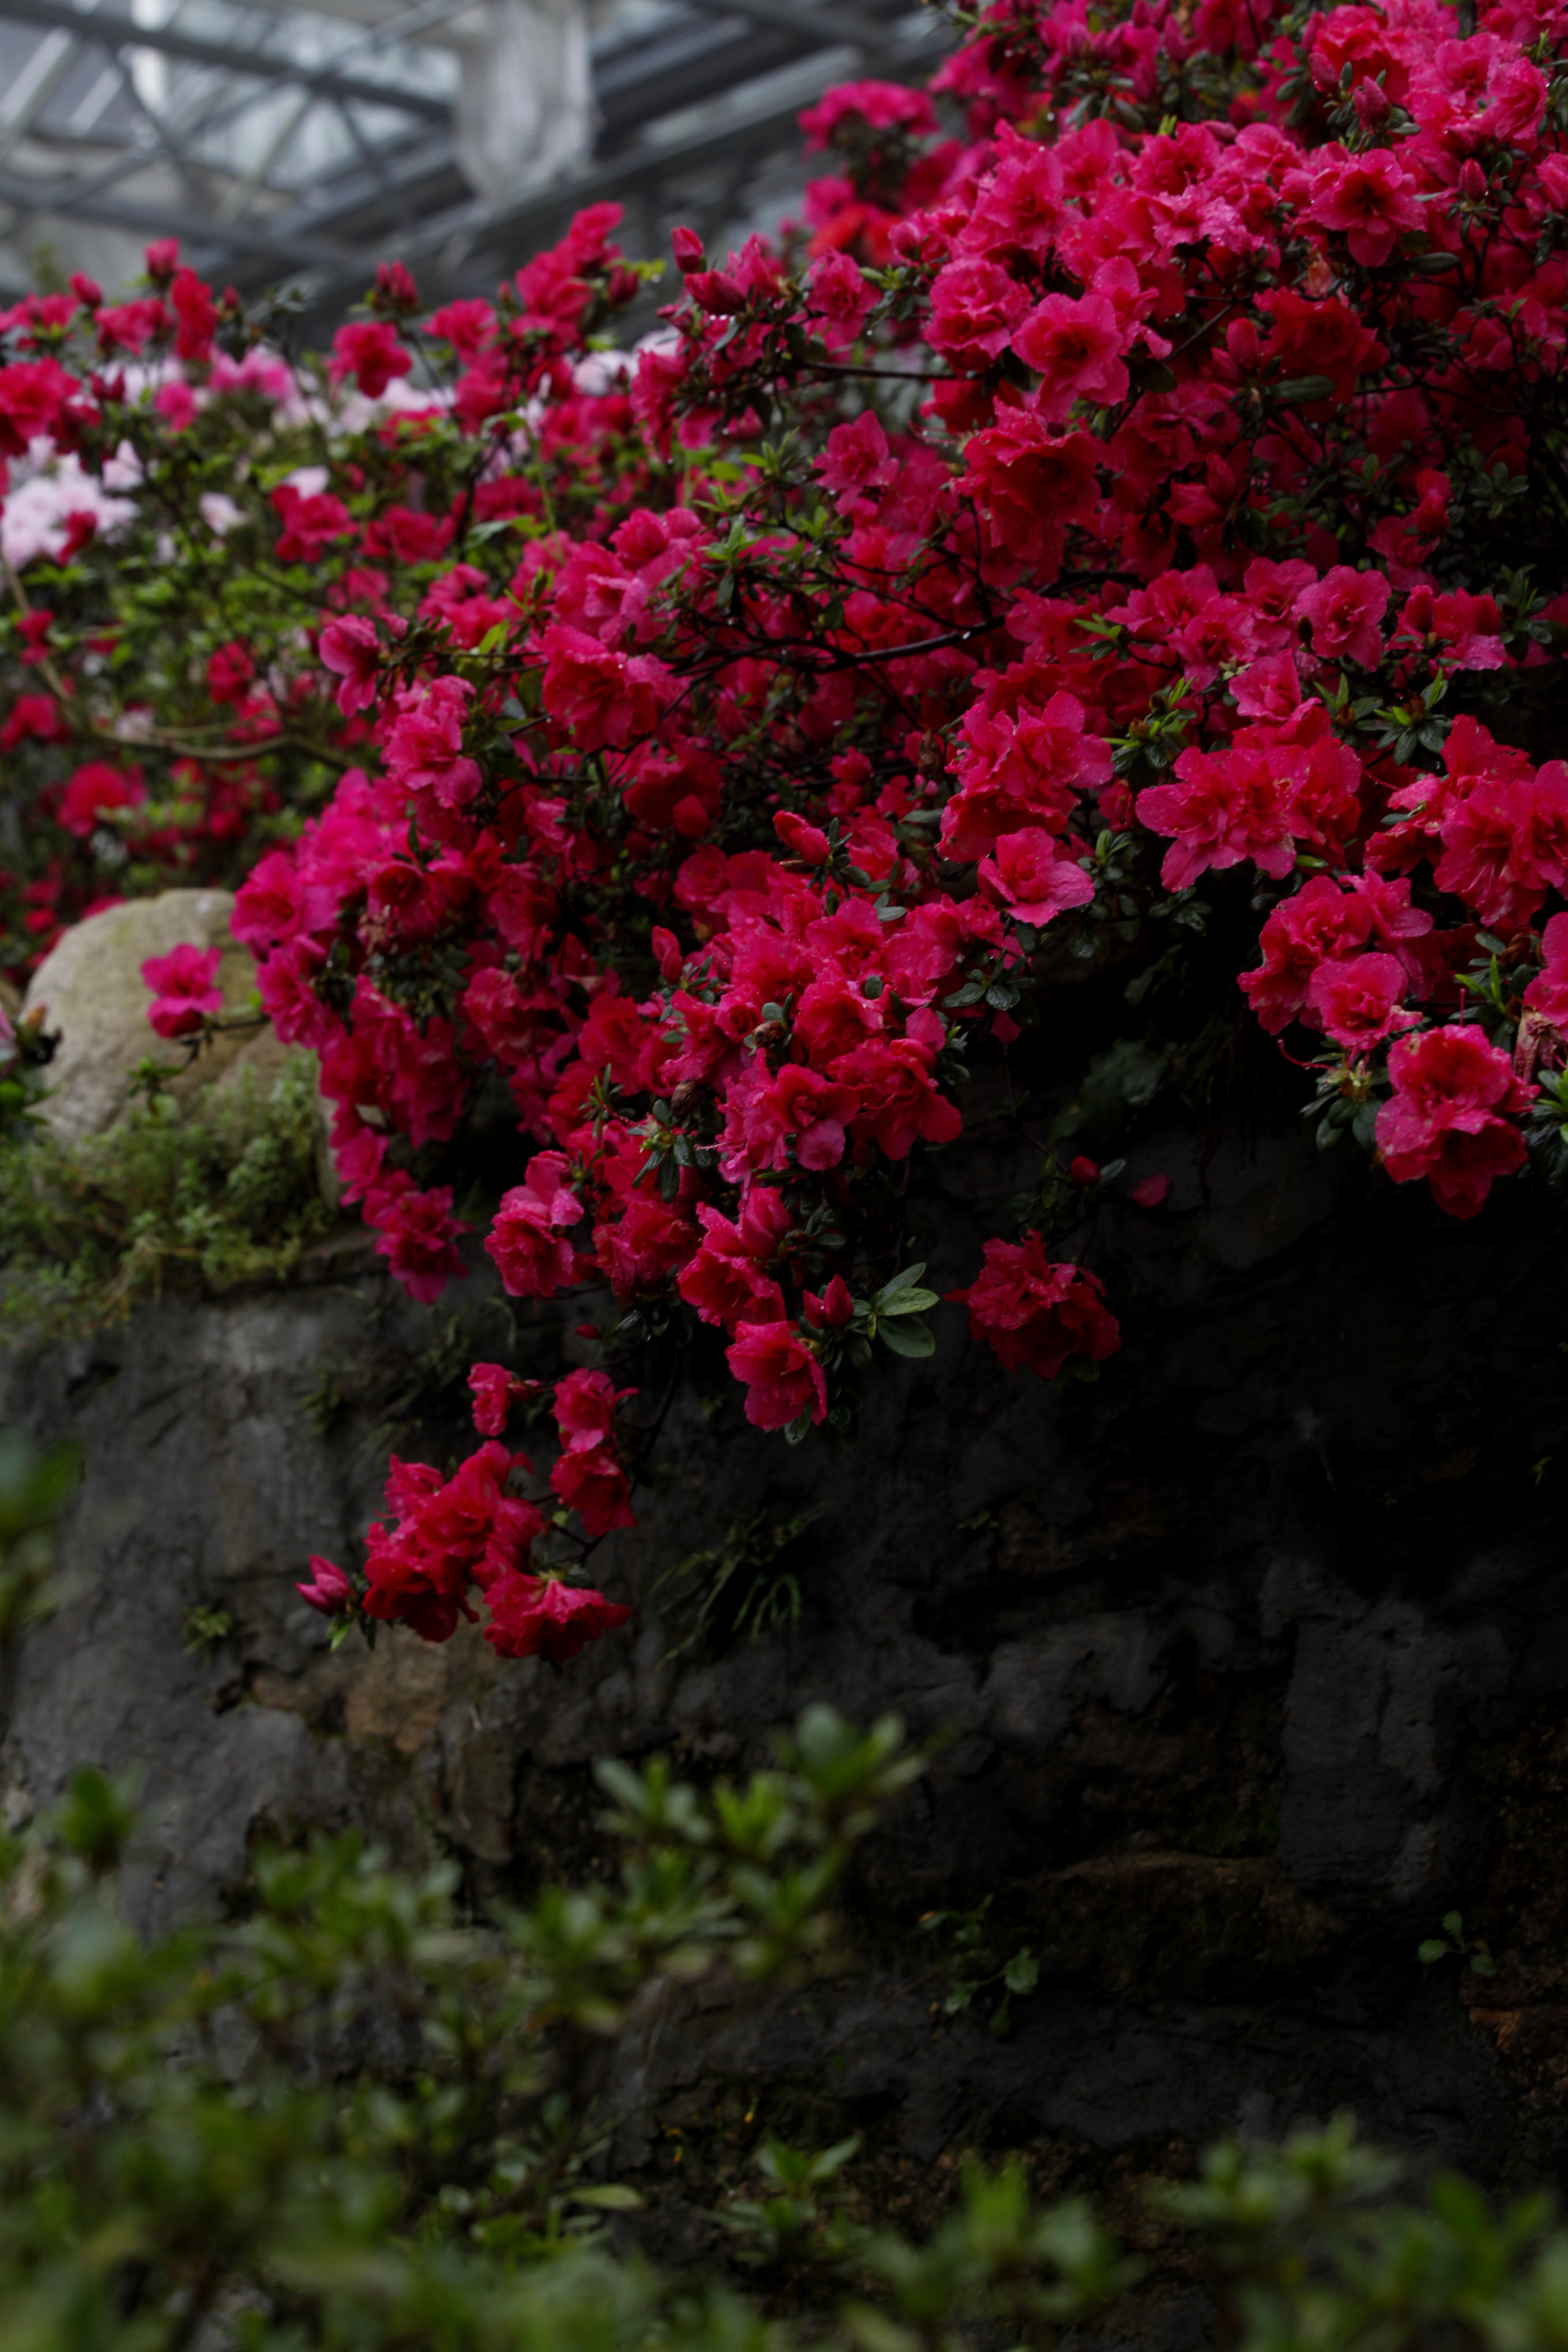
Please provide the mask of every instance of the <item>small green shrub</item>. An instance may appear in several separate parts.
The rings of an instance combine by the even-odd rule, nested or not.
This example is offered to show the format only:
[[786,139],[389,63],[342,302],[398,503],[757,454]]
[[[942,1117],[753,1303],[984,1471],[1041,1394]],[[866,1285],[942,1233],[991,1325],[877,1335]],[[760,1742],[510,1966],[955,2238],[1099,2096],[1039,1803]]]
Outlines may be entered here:
[[921,1917],[921,1927],[936,1937],[942,1950],[948,1981],[942,2000],[943,2013],[951,2015],[970,2011],[978,1998],[986,1997],[989,2032],[997,2039],[1005,2039],[1012,2022],[1011,2000],[1033,1994],[1038,1984],[1038,1961],[1033,1950],[1005,1933],[991,1916],[993,1898],[989,1894],[969,1910],[934,1910]]
[[109,1131],[66,1146],[33,1119],[0,1138],[0,1276],[8,1326],[44,1336],[73,1335],[121,1317],[136,1297],[174,1286],[221,1291],[243,1283],[285,1278],[309,1244],[330,1231],[334,1216],[321,1197],[317,1170],[314,1076],[310,1056],[296,1053],[270,1085],[249,1077],[181,1102],[155,1087]]

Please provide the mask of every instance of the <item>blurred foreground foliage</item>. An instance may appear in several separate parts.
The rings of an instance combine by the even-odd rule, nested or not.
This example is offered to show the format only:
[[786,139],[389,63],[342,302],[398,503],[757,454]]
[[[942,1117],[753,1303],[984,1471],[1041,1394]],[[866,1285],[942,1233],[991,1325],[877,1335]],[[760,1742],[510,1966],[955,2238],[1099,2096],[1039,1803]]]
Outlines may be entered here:
[[[808,1710],[770,1771],[700,1792],[654,1763],[600,1767],[608,1825],[625,1848],[617,1883],[548,1891],[484,1928],[460,1920],[452,1869],[417,1878],[388,1870],[353,1836],[257,1856],[247,1916],[143,1937],[124,1916],[121,1878],[138,1835],[134,1788],[84,1769],[49,1817],[0,1841],[0,2343],[10,2352],[927,2352],[1053,2344],[1065,2331],[1124,2333],[1142,2277],[1083,2200],[1035,2201],[1020,2161],[966,2165],[956,2206],[924,2243],[846,2215],[858,2143],[798,2151],[770,2136],[757,2154],[758,2196],[728,2206],[729,2277],[664,2274],[637,2250],[637,2191],[613,2178],[609,2157],[617,2050],[622,2099],[663,2003],[707,1979],[762,1989],[833,1964],[835,1895],[857,1843],[922,1768],[891,1717],[862,1733],[820,1706]],[[1466,2181],[1440,2178],[1417,2202],[1394,2196],[1398,2167],[1339,2122],[1277,2147],[1219,2145],[1193,2180],[1153,2190],[1184,2270],[1213,2293],[1215,2336],[1253,2352],[1391,2352],[1405,2345],[1551,2352],[1568,2344],[1568,2243],[1542,2199],[1500,2210]],[[0,1622],[12,1633],[47,1605],[52,1524],[73,1482],[74,1460],[0,1433]]]

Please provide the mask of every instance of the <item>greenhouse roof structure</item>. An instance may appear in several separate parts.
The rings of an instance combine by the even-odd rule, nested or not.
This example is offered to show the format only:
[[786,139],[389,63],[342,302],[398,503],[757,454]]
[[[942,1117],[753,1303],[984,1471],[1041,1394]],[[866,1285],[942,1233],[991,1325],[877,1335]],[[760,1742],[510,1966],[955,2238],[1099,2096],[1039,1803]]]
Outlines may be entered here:
[[[795,172],[798,111],[834,81],[860,75],[911,79],[928,72],[945,43],[941,20],[905,0],[0,0],[0,288],[16,292],[44,269],[82,268],[111,285],[135,273],[145,240],[174,236],[203,275],[248,292],[292,282],[320,313],[357,300],[379,258],[405,259],[432,297],[486,287],[553,236],[578,205],[614,197],[626,205],[630,249],[657,250],[678,217],[710,234],[766,207],[769,173]],[[465,84],[487,99],[499,19],[510,9],[512,22],[574,17],[583,49],[583,132],[575,153],[534,171],[525,133],[510,185],[479,184],[460,138]]]

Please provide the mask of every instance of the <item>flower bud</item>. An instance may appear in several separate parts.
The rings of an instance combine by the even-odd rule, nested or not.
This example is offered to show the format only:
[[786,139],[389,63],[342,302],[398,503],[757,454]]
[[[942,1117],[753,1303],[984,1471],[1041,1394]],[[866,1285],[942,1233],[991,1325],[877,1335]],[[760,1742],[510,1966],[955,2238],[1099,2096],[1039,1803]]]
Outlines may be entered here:
[[299,1583],[296,1588],[310,1605],[323,1613],[332,1615],[353,1604],[353,1588],[347,1576],[331,1562],[320,1556],[311,1555],[309,1560],[314,1581],[308,1583]]
[[672,251],[679,268],[686,276],[701,269],[705,261],[704,243],[695,231],[687,226],[677,226],[671,233]]

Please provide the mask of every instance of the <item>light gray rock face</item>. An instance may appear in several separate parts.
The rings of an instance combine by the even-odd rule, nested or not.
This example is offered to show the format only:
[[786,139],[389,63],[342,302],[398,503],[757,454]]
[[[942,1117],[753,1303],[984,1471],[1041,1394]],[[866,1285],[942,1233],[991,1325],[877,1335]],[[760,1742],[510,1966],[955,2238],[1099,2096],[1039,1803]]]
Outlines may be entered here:
[[[1011,1381],[944,1316],[934,1360],[899,1369],[875,1390],[858,1448],[787,1447],[747,1431],[716,1349],[696,1354],[636,1530],[605,1548],[605,1585],[637,1607],[632,1627],[565,1668],[498,1664],[474,1637],[430,1650],[407,1636],[332,1655],[292,1587],[312,1549],[341,1557],[375,1507],[390,1424],[400,1454],[442,1462],[464,1446],[459,1398],[433,1395],[431,1350],[461,1306],[479,1357],[503,1351],[503,1324],[478,1276],[432,1311],[407,1307],[363,1257],[286,1295],[143,1310],[125,1329],[8,1364],[0,1411],[83,1443],[89,1473],[68,1546],[74,1596],[18,1658],[0,1764],[13,1814],[51,1801],[75,1759],[145,1766],[151,1818],[134,1900],[149,1919],[221,1901],[242,1879],[254,1836],[359,1820],[403,1858],[456,1851],[477,1903],[605,1864],[590,1759],[666,1748],[691,1771],[743,1771],[809,1699],[953,1736],[920,1789],[866,1849],[850,1897],[868,1970],[755,2010],[689,2003],[621,2063],[619,2160],[658,2181],[662,2141],[637,2104],[646,2078],[668,2119],[711,2117],[738,2083],[736,2113],[783,2117],[784,2086],[811,2078],[881,2165],[928,2173],[964,2145],[1030,2144],[1063,2181],[1157,2168],[1226,2130],[1281,2131],[1343,2106],[1417,2157],[1494,2174],[1561,2175],[1568,2063],[1568,1904],[1552,1853],[1568,1832],[1568,1563],[1562,1539],[1568,1269],[1551,1204],[1507,1186],[1472,1226],[1285,1141],[1221,1154],[1205,1177],[1176,1140],[1139,1159],[1175,1178],[1165,1209],[1109,1211],[1100,1255],[1126,1340],[1094,1388]],[[688,1646],[668,1571],[753,1517],[773,1525],[820,1512],[783,1563],[799,1577],[800,1620],[758,1640]],[[999,1934],[1040,1956],[1040,1984],[999,2042],[978,2018],[942,2019],[925,1910],[991,1895]],[[1012,1171],[967,1152],[917,1209],[938,1288],[965,1278]],[[1503,1961],[1489,1985],[1415,1957],[1456,1904]],[[181,1626],[196,1603],[226,1607],[236,1628],[207,1663],[182,1651]],[[521,1324],[520,1369],[547,1370],[574,1307]],[[702,2226],[670,2218],[666,2243],[700,2251]]]
[[[47,1028],[60,1035],[40,1116],[61,1142],[69,1143],[110,1127],[124,1109],[131,1076],[140,1061],[152,1057],[180,1066],[184,1053],[157,1037],[146,1019],[152,999],[142,975],[142,963],[184,944],[224,951],[218,975],[227,1015],[247,1012],[255,979],[254,959],[229,935],[233,894],[215,889],[178,889],[108,908],[67,929],[31,979],[24,1010],[46,1012]],[[205,1047],[187,1083],[205,1084],[218,1078],[258,1041],[250,1032],[233,1032]]]

